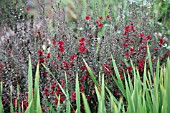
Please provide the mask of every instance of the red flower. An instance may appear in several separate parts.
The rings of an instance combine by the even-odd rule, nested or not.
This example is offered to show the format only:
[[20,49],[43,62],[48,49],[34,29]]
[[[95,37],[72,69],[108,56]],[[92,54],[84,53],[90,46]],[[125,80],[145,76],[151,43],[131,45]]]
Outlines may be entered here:
[[44,58],[39,58],[39,62],[42,63],[44,62]]
[[102,20],[103,20],[102,16],[100,16],[99,19]]
[[107,15],[106,18],[109,19],[110,19],[110,15]]
[[73,90],[72,92],[72,95],[71,100],[76,100],[76,94]]
[[87,79],[87,76],[82,76],[82,79],[85,80]]
[[158,43],[160,46],[164,44],[164,42],[162,38],[160,38],[158,42]]
[[86,70],[87,69],[85,65],[81,67],[81,70]]
[[134,52],[134,48],[132,46],[130,49],[130,53],[133,54]]
[[37,54],[38,52],[38,55],[42,56],[43,54],[44,53],[40,50],[38,50]]
[[70,60],[72,61],[76,59],[77,55],[76,57],[76,54],[74,54],[70,56]]
[[82,53],[87,52],[87,49],[83,46],[79,46],[78,50]]
[[86,17],[86,20],[89,20],[87,21],[91,20],[90,16],[88,14]]
[[128,66],[127,69],[130,73],[133,69],[131,66]]
[[88,100],[91,99],[92,96],[88,95],[86,95],[86,97]]
[[143,70],[144,69],[144,65],[145,61],[144,59],[140,59],[138,62],[138,68]]
[[59,51],[63,53],[64,51],[64,46],[60,45],[58,49]]
[[102,28],[103,26],[103,24],[99,23],[98,26],[98,28]]
[[170,55],[170,51],[166,52],[169,54],[167,55]]
[[84,92],[85,87],[84,86],[80,86],[81,92]]
[[155,51],[159,50],[159,48],[154,48]]
[[62,41],[58,41],[58,43],[60,46],[64,46],[64,42]]
[[48,74],[44,71],[43,74],[44,77]]
[[58,104],[58,100],[59,99],[55,98],[54,103],[57,104]]
[[56,56],[57,59],[60,59],[60,55],[58,53]]
[[55,88],[56,87],[56,83],[54,83],[51,85],[51,89]]
[[128,45],[128,43],[124,43],[123,42],[122,47],[127,47]]
[[61,97],[60,100],[61,104],[65,99],[64,97]]
[[144,33],[140,33],[140,37],[144,37]]
[[129,57],[130,56],[129,52],[125,52],[124,56]]
[[84,42],[86,39],[84,37],[80,39],[79,42],[80,43],[84,43]]
[[149,34],[147,37],[147,40],[151,40],[151,38]]
[[96,23],[99,23],[99,20],[95,20]]
[[26,11],[30,11],[30,8],[28,7],[26,7]]
[[12,50],[11,49],[6,52],[11,53],[12,53]]
[[63,64],[62,68],[65,69],[69,69],[69,63],[65,61],[63,61]]
[[123,74],[119,73],[120,75],[120,79],[123,79]]
[[123,61],[122,63],[123,67],[125,64]]
[[56,45],[57,43],[53,38],[53,45]]
[[48,53],[46,57],[46,58],[50,58],[50,53]]
[[132,26],[127,26],[124,28],[125,32],[126,33],[127,33],[131,30]]
[[105,64],[103,64],[104,71],[108,74],[111,74],[110,70],[110,66],[109,66]]

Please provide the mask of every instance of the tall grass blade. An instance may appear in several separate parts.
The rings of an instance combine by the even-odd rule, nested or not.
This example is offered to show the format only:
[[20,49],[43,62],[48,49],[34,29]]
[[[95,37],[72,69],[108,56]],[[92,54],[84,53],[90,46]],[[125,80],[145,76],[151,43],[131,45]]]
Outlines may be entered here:
[[14,113],[14,109],[12,101],[12,83],[10,86],[10,113]]
[[[29,91],[28,96],[28,104],[32,101],[33,97],[33,85],[32,72],[32,68],[31,57],[29,53],[29,57],[28,68],[28,93]],[[35,112],[32,110],[34,110],[33,106],[31,107],[30,108],[30,112]],[[30,106],[31,106],[31,105],[30,104]]]
[[3,85],[1,80],[0,85],[0,113],[4,113],[4,110],[2,102],[2,95]]
[[89,105],[87,101],[87,99],[84,93],[82,93],[83,105],[84,103],[85,109],[85,113],[91,113]]
[[40,98],[39,85],[39,81],[40,77],[39,72],[39,67],[40,65],[38,61],[36,72],[35,79],[35,81],[34,86],[35,84],[34,89],[34,98],[35,108],[37,113],[42,113],[40,102]]
[[80,91],[78,77],[78,73],[76,73],[76,101],[77,109],[77,113],[80,113]]
[[116,74],[117,80],[114,78],[113,78],[117,85],[120,90],[125,98],[127,98],[125,89],[124,88],[123,82],[121,81],[119,72],[116,65],[115,60],[114,61],[113,56],[110,57],[112,57],[112,61],[114,69]]
[[98,83],[95,77],[95,76],[88,65],[84,59],[83,60],[84,62],[91,77],[96,86],[98,87]]

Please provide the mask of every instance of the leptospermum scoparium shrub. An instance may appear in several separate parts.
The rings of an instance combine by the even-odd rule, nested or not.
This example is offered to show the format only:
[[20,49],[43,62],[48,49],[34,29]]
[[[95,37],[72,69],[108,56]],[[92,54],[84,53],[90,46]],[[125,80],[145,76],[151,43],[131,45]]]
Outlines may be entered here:
[[[5,111],[8,112],[9,104],[10,102],[9,97],[11,96],[9,90],[12,83],[14,89],[18,84],[20,87],[20,96],[21,98],[17,104],[23,105],[25,110],[28,106],[27,97],[28,93],[27,86],[27,70],[28,54],[30,54],[33,62],[33,74],[35,74],[36,64],[38,61],[46,66],[50,70],[45,69],[44,66],[40,65],[40,93],[43,112],[48,112],[47,100],[56,110],[59,100],[61,104],[66,104],[67,99],[60,86],[56,81],[57,80],[61,85],[64,90],[66,88],[65,75],[67,75],[69,97],[73,112],[76,108],[76,93],[75,88],[76,72],[79,76],[80,91],[85,93],[91,108],[93,108],[94,113],[97,109],[97,98],[93,80],[90,76],[87,68],[83,60],[84,59],[94,74],[97,81],[100,81],[99,73],[105,75],[105,83],[117,98],[122,95],[111,76],[115,76],[115,72],[111,62],[111,55],[113,55],[117,65],[121,80],[125,80],[123,73],[130,72],[125,76],[129,76],[132,80],[134,79],[133,72],[133,68],[130,64],[130,58],[138,69],[141,76],[141,78],[144,71],[144,62],[148,59],[147,48],[150,47],[150,55],[152,58],[149,63],[153,65],[153,72],[155,69],[157,59],[159,56],[162,64],[170,54],[169,48],[165,46],[167,37],[164,34],[158,35],[157,26],[150,22],[154,20],[151,14],[146,12],[150,9],[145,6],[141,6],[137,4],[133,4],[127,3],[127,10],[129,6],[130,11],[121,12],[117,18],[113,18],[114,16],[111,9],[107,8],[111,12],[106,14],[95,14],[89,11],[82,20],[78,15],[73,22],[69,23],[65,20],[67,12],[63,10],[61,4],[56,4],[56,7],[52,9],[52,20],[50,17],[46,18],[43,13],[42,6],[40,3],[40,16],[34,19],[34,15],[29,15],[30,7],[25,7],[20,10],[20,15],[16,15],[18,20],[17,24],[12,25],[12,34],[6,33],[4,36],[3,44],[1,46],[1,50],[3,54],[0,62],[1,66],[0,70],[2,75],[1,80],[3,82],[3,103],[5,107]],[[17,91],[13,89],[12,94],[13,105],[17,101]],[[4,30],[8,31],[8,27],[5,25]],[[53,77],[48,73],[49,71],[54,75]],[[147,71],[151,69],[146,66]],[[70,4],[68,4],[68,8],[71,8]],[[83,104],[80,109],[84,109]],[[124,10],[121,6],[120,10]],[[24,18],[20,18],[21,14]],[[27,18],[31,18],[28,21]],[[55,98],[59,96],[61,98]]]

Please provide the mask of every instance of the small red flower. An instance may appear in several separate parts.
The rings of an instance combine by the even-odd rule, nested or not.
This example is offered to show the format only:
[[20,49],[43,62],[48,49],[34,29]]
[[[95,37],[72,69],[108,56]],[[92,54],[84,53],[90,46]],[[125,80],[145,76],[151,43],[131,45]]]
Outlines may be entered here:
[[144,59],[140,59],[139,61],[138,59],[138,68],[143,70],[144,69],[144,65],[145,61]]
[[159,48],[154,48],[155,51],[159,50]]
[[158,43],[160,46],[164,44],[164,42],[162,38],[160,38],[158,42]]
[[122,47],[127,47],[128,45],[128,43],[124,43],[123,42]]
[[86,20],[89,20],[87,21],[91,20],[90,15],[87,15],[86,18]]
[[53,38],[53,45],[56,45],[57,43]]
[[38,50],[37,54],[38,52],[38,55],[42,56],[44,53],[40,50]]
[[62,68],[65,69],[69,69],[69,63],[65,61],[64,60]]
[[84,37],[80,39],[79,42],[80,43],[84,43],[84,42],[86,39]]
[[11,49],[6,52],[11,53],[12,53],[12,50]]
[[98,26],[98,28],[102,28],[103,26],[103,24],[99,23]]
[[78,50],[82,53],[86,52],[87,50],[85,47],[79,46]]
[[125,52],[124,56],[129,57],[130,56],[129,52]]
[[126,26],[124,29],[126,34],[127,33],[131,30],[132,27],[130,26]]
[[85,87],[84,86],[80,86],[81,92],[84,92]]
[[99,19],[102,20],[103,20],[102,16],[100,16]]
[[85,65],[84,64],[81,68],[81,70],[86,70],[87,69]]
[[123,74],[122,73],[118,73],[120,74],[120,78],[122,81],[123,77]]
[[130,53],[133,54],[134,54],[134,48],[132,46],[130,49]]
[[44,58],[39,58],[39,62],[42,63],[44,62]]
[[127,69],[130,73],[133,69],[131,66],[128,66]]
[[88,100],[91,99],[92,96],[88,95],[86,95],[86,97]]
[[60,45],[58,49],[59,51],[63,53],[64,51],[64,46]]
[[57,104],[58,104],[58,100],[59,99],[55,98],[54,103]]
[[87,76],[82,76],[83,81],[84,80],[87,80]]
[[60,55],[58,53],[56,56],[57,59],[60,59]]
[[44,91],[48,91],[48,88],[46,87],[44,87]]
[[110,19],[110,15],[107,15],[106,18],[109,19]]
[[70,56],[70,60],[72,61],[76,59],[77,55],[76,57],[76,54],[74,54]]
[[76,94],[73,90],[72,92],[72,95],[71,100],[76,100]]
[[140,37],[144,37],[144,33],[140,33]]
[[147,37],[147,40],[151,40],[151,36],[149,34]]
[[99,23],[99,20],[95,20],[96,23]]
[[26,11],[30,11],[30,8],[28,7],[26,7]]
[[168,51],[167,54],[170,55],[170,51]]
[[64,46],[64,42],[62,41],[58,41],[58,43],[60,46]]
[[47,74],[44,70],[43,75],[45,78]]
[[46,58],[50,58],[50,53],[48,53],[46,57]]

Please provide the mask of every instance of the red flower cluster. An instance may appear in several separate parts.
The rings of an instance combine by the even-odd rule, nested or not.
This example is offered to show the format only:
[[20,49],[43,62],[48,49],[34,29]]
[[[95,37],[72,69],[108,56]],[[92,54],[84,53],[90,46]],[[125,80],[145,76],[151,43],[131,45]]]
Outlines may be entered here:
[[26,7],[26,11],[30,11],[30,8],[28,7]]
[[87,15],[86,18],[87,21],[91,20],[90,15]]
[[50,54],[49,52],[46,56],[46,58],[50,58]]
[[44,53],[40,50],[38,50],[37,54],[38,52],[38,55],[42,56]]
[[159,46],[163,45],[164,43],[164,42],[162,38],[160,38],[158,42]]
[[135,30],[133,25],[128,25],[130,26],[126,26],[124,29],[125,33],[124,35],[126,36],[132,29],[133,32],[137,31]]
[[86,38],[82,38],[79,40],[80,46],[79,44],[78,50],[82,53],[87,52],[87,49],[85,47],[85,43],[84,45],[85,39]]
[[72,54],[70,57],[71,62],[72,61],[75,60],[77,56],[75,55],[77,54]]
[[59,51],[63,53],[64,51],[64,42],[62,41],[58,41],[59,46],[58,49]]

